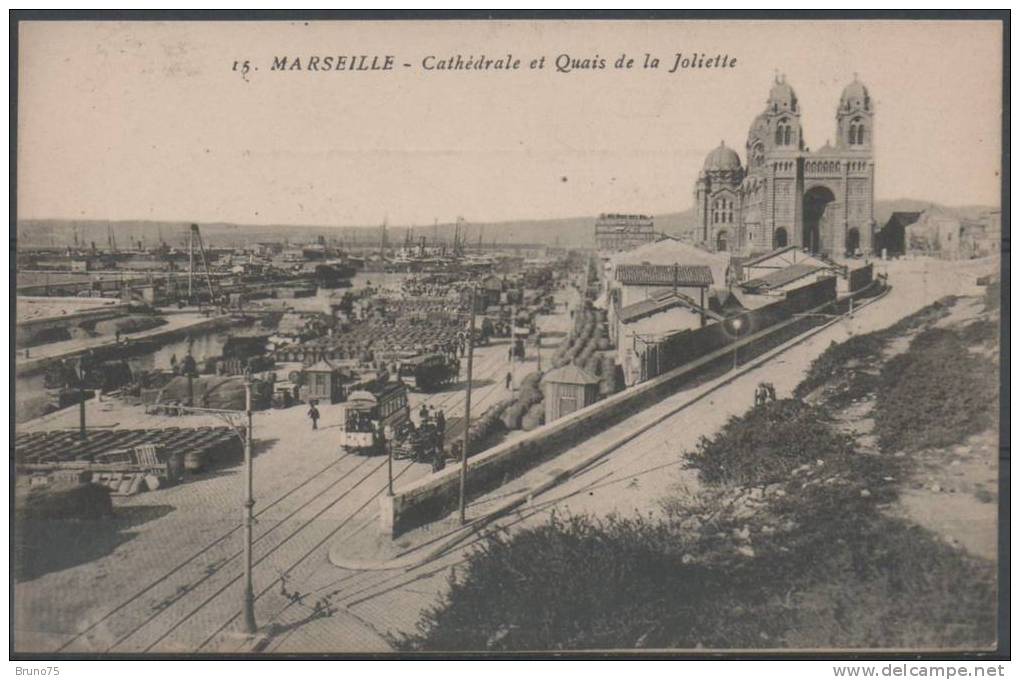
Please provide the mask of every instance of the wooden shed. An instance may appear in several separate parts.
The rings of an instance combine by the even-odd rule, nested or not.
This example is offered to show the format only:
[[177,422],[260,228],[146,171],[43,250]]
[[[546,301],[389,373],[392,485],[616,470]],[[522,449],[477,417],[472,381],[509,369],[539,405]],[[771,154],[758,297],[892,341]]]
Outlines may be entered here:
[[599,397],[599,379],[574,364],[569,364],[551,371],[542,378],[546,418],[544,422],[548,423],[594,403]]
[[313,399],[325,401],[329,403],[337,403],[343,400],[344,396],[343,381],[343,371],[338,367],[323,359],[304,369],[302,392],[302,397],[306,402]]

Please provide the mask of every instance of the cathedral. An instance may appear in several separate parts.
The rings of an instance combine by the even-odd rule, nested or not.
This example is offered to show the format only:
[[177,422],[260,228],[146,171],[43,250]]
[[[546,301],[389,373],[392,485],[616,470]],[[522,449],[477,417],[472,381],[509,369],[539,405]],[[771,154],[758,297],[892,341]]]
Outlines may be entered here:
[[697,239],[711,250],[747,255],[790,245],[832,257],[871,252],[875,227],[873,208],[874,186],[874,106],[866,87],[856,79],[843,90],[836,112],[835,146],[827,144],[815,152],[806,147],[801,133],[801,110],[795,93],[784,77],[776,77],[764,110],[752,121],[746,144],[746,169],[735,151],[723,144],[709,152],[695,185]]

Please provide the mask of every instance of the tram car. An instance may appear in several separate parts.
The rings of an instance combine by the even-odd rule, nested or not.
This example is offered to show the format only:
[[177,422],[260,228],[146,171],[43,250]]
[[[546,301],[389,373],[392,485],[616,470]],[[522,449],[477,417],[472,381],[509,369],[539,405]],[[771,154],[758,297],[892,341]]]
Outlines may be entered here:
[[407,388],[399,383],[390,383],[371,390],[358,390],[351,392],[341,407],[343,411],[340,429],[340,446],[344,451],[365,455],[385,454],[385,444],[387,433],[395,439],[397,432],[403,432],[410,421]]
[[401,360],[398,370],[398,378],[412,390],[423,392],[433,391],[444,385],[452,384],[459,377],[460,369],[459,361],[440,353],[430,353]]

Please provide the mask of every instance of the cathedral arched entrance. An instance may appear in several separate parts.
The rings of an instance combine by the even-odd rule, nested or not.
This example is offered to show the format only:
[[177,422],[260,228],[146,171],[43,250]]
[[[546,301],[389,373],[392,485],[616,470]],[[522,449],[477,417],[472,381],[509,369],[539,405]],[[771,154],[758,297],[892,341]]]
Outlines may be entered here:
[[786,229],[782,227],[775,230],[773,238],[773,248],[782,248],[788,246],[788,237]]
[[720,252],[725,252],[728,247],[728,236],[727,231],[723,230],[718,232],[717,236],[716,245],[716,250]]
[[824,242],[825,235],[832,233],[828,227],[827,213],[829,208],[835,203],[835,194],[825,186],[816,186],[805,192],[803,199],[803,225],[802,244],[809,252],[818,253],[828,248],[830,244]]
[[860,247],[860,231],[855,227],[848,230],[846,241],[846,255],[854,255]]

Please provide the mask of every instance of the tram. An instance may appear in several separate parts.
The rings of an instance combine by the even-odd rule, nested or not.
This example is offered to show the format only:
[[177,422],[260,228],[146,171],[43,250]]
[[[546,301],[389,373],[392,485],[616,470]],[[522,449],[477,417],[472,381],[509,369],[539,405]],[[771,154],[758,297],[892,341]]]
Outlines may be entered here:
[[365,455],[384,454],[387,437],[395,440],[407,427],[410,417],[406,386],[399,383],[389,383],[371,390],[357,390],[350,393],[342,405],[343,415],[341,420],[340,445],[344,451]]

